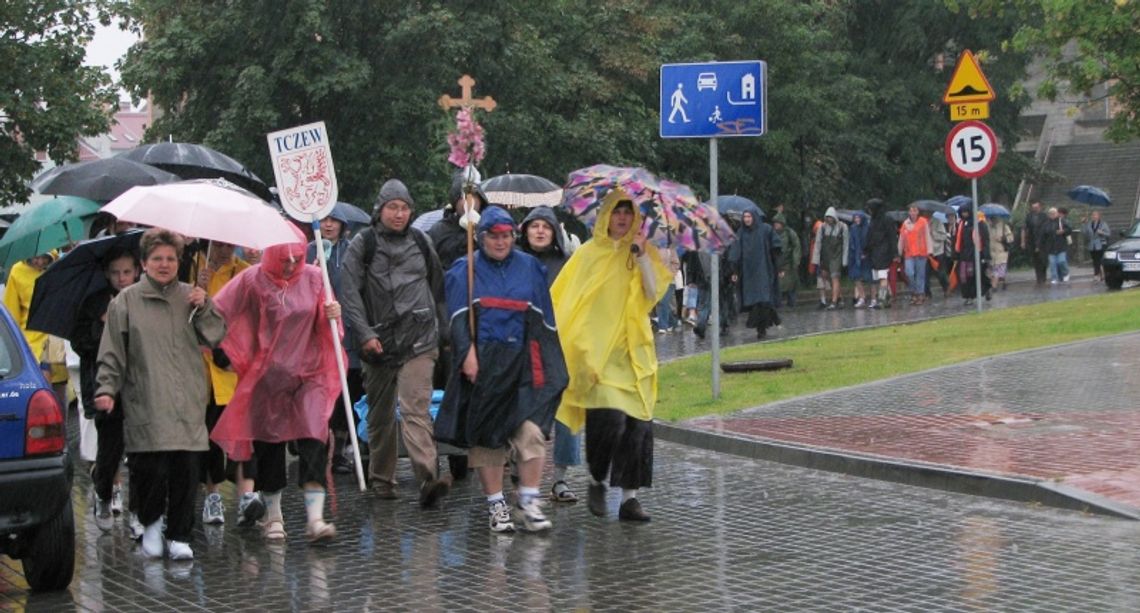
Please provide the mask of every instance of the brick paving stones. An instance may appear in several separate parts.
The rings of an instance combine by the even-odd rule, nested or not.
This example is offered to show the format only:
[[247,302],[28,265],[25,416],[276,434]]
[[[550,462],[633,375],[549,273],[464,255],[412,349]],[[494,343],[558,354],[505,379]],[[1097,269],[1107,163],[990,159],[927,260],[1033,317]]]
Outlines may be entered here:
[[[404,498],[396,502],[375,500],[353,490],[351,478],[338,480],[336,519],[341,538],[327,547],[310,547],[303,542],[301,496],[293,489],[284,496],[289,540],[282,546],[268,546],[255,534],[237,529],[233,522],[233,492],[224,488],[230,524],[196,529],[193,544],[198,557],[192,564],[142,560],[119,524],[111,535],[101,535],[89,518],[88,480],[80,475],[75,496],[79,541],[77,574],[69,592],[29,595],[14,561],[0,557],[0,610],[57,611],[434,611],[541,610],[670,611],[686,610],[859,611],[1064,610],[1131,611],[1140,608],[1140,523],[819,472],[658,442],[656,486],[641,496],[654,521],[637,527],[591,516],[583,503],[551,509],[556,528],[548,535],[491,536],[486,528],[483,501],[474,482],[462,481],[440,511],[418,511],[406,467],[401,468]],[[573,485],[584,493],[585,475],[580,469],[570,472]],[[609,493],[610,512],[617,513],[618,492]]]
[[702,418],[685,423],[686,427],[782,442],[805,444],[848,452],[956,467],[986,473],[1054,480],[1140,509],[1140,376],[1140,334],[1129,334],[992,358],[763,406],[729,416]]

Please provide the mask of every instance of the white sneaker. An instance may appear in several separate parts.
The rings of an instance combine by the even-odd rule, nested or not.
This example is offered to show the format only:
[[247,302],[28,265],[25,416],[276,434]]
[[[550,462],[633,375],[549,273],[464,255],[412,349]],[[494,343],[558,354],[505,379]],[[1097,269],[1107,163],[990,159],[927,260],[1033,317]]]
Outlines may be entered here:
[[258,492],[248,492],[242,495],[239,501],[238,510],[238,527],[247,527],[255,525],[265,514],[266,508],[262,498]]
[[864,308],[866,304],[864,299],[860,298],[861,299],[858,299],[854,305],[854,308],[859,309]]
[[114,484],[110,505],[111,510],[114,515],[118,515],[122,514],[124,508],[123,505],[123,490],[121,484]]
[[500,500],[489,505],[488,509],[490,530],[495,533],[512,533],[516,530],[512,521],[510,508],[505,500]]
[[202,523],[208,525],[219,525],[224,524],[225,520],[224,513],[224,507],[221,495],[217,491],[206,496],[202,511]]
[[111,501],[99,499],[96,495],[93,513],[96,526],[104,533],[108,532],[113,528],[114,517],[111,508]]
[[143,553],[148,557],[154,559],[162,558],[163,554],[163,521],[160,519],[145,527],[141,541],[141,548]]
[[144,535],[145,529],[144,527],[138,519],[136,514],[128,511],[128,529],[132,540],[138,541]]
[[167,541],[167,546],[168,556],[170,560],[180,561],[185,560],[193,560],[194,556],[193,552],[188,543],[184,542],[170,540],[172,541]]
[[542,510],[540,501],[536,498],[532,498],[529,502],[516,504],[514,511],[518,519],[523,525],[523,529],[528,532],[535,532],[547,530],[552,527],[552,523],[545,515]]
[[1070,281],[1070,275],[1065,275],[1063,279],[1064,284],[1065,283],[1069,283]]

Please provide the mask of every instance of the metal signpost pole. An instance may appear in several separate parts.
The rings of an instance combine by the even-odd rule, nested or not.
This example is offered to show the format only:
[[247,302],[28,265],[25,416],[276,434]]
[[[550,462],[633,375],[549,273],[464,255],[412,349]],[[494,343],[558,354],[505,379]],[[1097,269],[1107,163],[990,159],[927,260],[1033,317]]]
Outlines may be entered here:
[[971,180],[972,190],[972,206],[974,226],[972,241],[974,245],[974,262],[976,293],[975,298],[976,309],[979,314],[983,311],[982,281],[982,276],[984,272],[981,267],[981,258],[980,260],[981,247],[980,243],[981,237],[978,214],[978,181],[976,177]]
[[[710,254],[711,259],[710,274],[711,278],[710,315],[708,329],[711,335],[712,369],[711,377],[712,387],[712,397],[715,401],[720,395],[720,273],[719,269],[720,257],[715,251]],[[716,138],[711,138],[709,142],[710,162],[710,200],[715,206],[718,196],[718,144]]]

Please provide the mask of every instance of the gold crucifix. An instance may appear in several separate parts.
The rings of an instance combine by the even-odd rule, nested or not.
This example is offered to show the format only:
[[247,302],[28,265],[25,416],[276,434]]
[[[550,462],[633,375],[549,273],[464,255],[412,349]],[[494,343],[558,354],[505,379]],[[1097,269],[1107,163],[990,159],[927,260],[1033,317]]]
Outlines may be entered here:
[[460,98],[456,99],[446,94],[442,95],[438,100],[439,105],[446,111],[452,108],[463,107],[469,108],[474,107],[490,112],[496,108],[497,104],[493,98],[488,96],[478,99],[472,98],[473,88],[476,82],[470,75],[465,74],[456,82],[460,85],[462,94]]

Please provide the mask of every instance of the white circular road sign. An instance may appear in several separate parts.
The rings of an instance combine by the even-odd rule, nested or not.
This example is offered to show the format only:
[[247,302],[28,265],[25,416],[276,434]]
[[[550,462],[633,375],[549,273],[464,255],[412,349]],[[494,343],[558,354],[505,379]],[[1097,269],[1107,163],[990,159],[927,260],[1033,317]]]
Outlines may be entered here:
[[998,155],[998,145],[996,135],[986,124],[978,121],[967,121],[955,125],[948,135],[945,144],[945,153],[947,161],[953,171],[964,178],[971,179],[981,177],[990,171],[995,163]]

